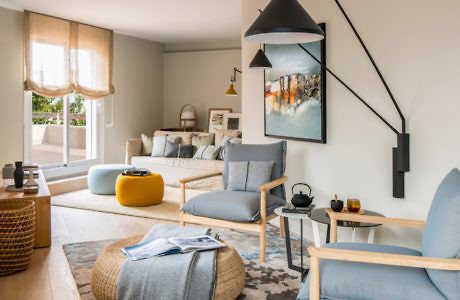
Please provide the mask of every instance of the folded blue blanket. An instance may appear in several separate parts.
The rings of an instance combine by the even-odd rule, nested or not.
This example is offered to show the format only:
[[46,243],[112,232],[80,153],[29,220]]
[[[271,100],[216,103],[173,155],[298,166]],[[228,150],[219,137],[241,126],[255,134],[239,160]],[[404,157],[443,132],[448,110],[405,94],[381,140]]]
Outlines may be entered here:
[[[146,300],[157,299],[162,300],[177,299],[190,300],[201,299],[205,300],[214,298],[215,281],[216,271],[216,259],[217,251],[192,252],[158,257],[152,257],[147,259],[135,261],[126,259],[121,268],[117,288],[117,298],[121,300]],[[142,242],[150,241],[159,238],[182,237],[188,237],[199,236],[209,234],[210,230],[207,228],[191,227],[192,226],[182,227],[172,224],[161,224],[153,227],[150,231],[144,238]]]

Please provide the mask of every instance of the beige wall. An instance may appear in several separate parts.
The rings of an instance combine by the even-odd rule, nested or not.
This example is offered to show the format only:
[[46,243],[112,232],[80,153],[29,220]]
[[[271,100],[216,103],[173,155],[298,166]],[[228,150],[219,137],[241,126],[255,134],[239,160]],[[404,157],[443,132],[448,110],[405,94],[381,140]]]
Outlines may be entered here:
[[163,48],[162,44],[118,34],[114,38],[114,61],[113,80],[116,91],[113,97],[113,126],[105,129],[105,163],[124,162],[125,146],[127,138],[135,137],[148,130],[153,130],[162,126],[162,72]]
[[[163,45],[158,43],[117,34],[114,34],[114,61],[113,80],[116,91],[113,97],[113,126],[105,128],[105,162],[124,162],[124,157],[126,140],[130,137],[138,136],[148,128],[152,129],[161,127],[162,121],[162,75]],[[0,138],[2,142],[0,148],[0,166],[5,163],[23,159],[23,75],[22,12],[0,8]]]
[[179,127],[179,114],[182,106],[189,103],[194,105],[197,110],[199,128],[207,128],[208,116],[209,108],[232,108],[234,112],[241,112],[241,74],[237,74],[237,81],[234,87],[240,95],[233,97],[225,96],[224,93],[228,86],[229,81],[235,67],[241,70],[241,50],[219,50],[215,51],[204,51],[190,52],[168,53],[164,53],[163,84],[163,127]]
[[[327,115],[328,141],[326,145],[303,142],[289,141],[287,173],[290,178],[288,186],[298,181],[311,183],[318,206],[325,206],[335,192],[344,198],[348,195],[357,195],[361,198],[364,208],[378,211],[389,216],[425,219],[436,187],[449,170],[454,167],[460,167],[460,102],[458,88],[460,81],[460,25],[458,15],[460,4],[459,0],[430,1],[408,0],[389,0],[385,1],[353,0],[343,4],[381,69],[408,119],[408,129],[411,135],[411,171],[406,176],[406,199],[392,199],[391,149],[396,143],[396,136],[361,104],[331,77],[327,77]],[[353,87],[399,129],[398,117],[358,42],[333,2],[321,0],[301,0],[304,6],[317,21],[327,23],[327,59],[329,67]],[[264,137],[263,96],[263,72],[249,69],[248,65],[259,45],[242,41],[243,97],[242,102],[244,143],[269,143],[277,140]],[[420,231],[408,231],[390,227],[386,229],[379,228],[376,237],[378,242],[389,242],[418,247],[421,235]],[[257,8],[264,8],[268,0],[242,1],[243,34],[259,14]],[[348,230],[342,237],[350,238]]]
[[13,162],[17,160],[22,160],[23,156],[23,64],[22,49],[23,45],[22,32],[22,13],[15,11],[0,8],[0,138],[1,142],[0,147],[0,165],[2,166],[8,162]]

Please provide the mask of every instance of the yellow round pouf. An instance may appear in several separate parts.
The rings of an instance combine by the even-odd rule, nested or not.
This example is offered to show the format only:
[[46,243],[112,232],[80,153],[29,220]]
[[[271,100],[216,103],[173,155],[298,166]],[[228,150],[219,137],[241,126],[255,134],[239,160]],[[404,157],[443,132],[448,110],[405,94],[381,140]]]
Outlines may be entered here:
[[163,198],[164,192],[164,182],[162,176],[159,174],[153,173],[146,176],[129,176],[119,175],[116,182],[116,198],[121,205],[128,206],[148,206],[160,204]]

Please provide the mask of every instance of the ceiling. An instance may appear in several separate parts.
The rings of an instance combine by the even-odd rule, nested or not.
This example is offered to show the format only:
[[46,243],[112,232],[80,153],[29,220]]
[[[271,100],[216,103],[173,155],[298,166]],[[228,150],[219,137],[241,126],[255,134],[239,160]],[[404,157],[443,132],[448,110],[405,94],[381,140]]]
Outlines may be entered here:
[[241,31],[241,0],[235,0],[108,0],[0,0],[0,7],[4,7],[19,10],[28,10],[68,19],[97,26],[108,28],[120,33],[163,43],[188,43],[233,41],[240,39]]

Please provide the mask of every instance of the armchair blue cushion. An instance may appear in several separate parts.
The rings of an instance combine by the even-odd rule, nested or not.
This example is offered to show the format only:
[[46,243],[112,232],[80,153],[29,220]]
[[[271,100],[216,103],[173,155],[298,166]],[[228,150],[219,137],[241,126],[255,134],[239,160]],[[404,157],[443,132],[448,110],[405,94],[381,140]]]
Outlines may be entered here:
[[[287,143],[286,141],[279,141],[281,142],[270,144],[259,144],[255,145],[249,144],[237,144],[227,143],[225,146],[225,154],[223,174],[223,179],[224,189],[227,189],[229,178],[229,161],[274,161],[271,177],[271,181],[283,176],[285,171]],[[270,191],[271,194],[283,199],[286,199],[284,184]]]
[[[422,252],[423,256],[445,258],[460,258],[460,171],[454,168],[444,179],[439,186],[432,203],[428,216],[426,226],[424,231]],[[443,294],[447,299],[460,299],[460,272],[435,270],[426,270],[431,280]]]
[[[436,300],[439,299],[445,299],[433,283],[431,282],[425,269],[403,267],[329,260],[321,260],[320,264],[321,290],[321,299],[336,300],[363,299],[381,300],[396,299]],[[405,255],[420,256],[420,252],[412,249],[394,246],[357,243],[333,243],[324,246],[327,248],[335,248],[362,251],[379,252]],[[309,299],[310,277],[308,276],[297,298],[299,300],[304,300]]]
[[[192,215],[239,222],[254,222],[259,220],[260,216],[260,193],[235,191],[214,191],[198,195],[186,202],[182,210]],[[268,195],[267,200],[267,215],[271,215],[277,207],[284,205],[285,200],[273,195]]]

